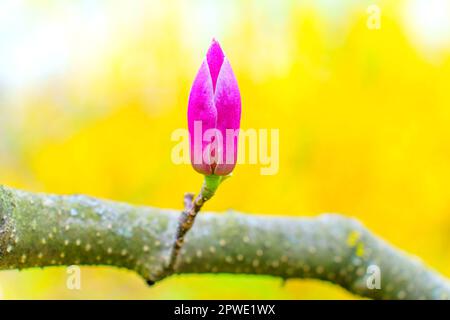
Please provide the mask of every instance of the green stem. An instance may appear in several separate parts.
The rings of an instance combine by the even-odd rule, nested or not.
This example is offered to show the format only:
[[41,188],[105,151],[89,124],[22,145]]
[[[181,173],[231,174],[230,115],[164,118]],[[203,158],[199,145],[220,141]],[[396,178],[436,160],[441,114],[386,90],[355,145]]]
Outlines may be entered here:
[[201,191],[201,195],[204,200],[205,201],[209,200],[215,193],[222,181],[223,176],[213,175],[205,175],[204,178],[204,183]]

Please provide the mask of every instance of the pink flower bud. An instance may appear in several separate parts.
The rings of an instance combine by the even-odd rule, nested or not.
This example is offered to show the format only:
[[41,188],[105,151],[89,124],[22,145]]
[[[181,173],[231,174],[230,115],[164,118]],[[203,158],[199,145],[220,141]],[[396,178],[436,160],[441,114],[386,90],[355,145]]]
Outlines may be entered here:
[[213,39],[206,56],[198,72],[191,89],[188,106],[188,126],[190,137],[190,150],[191,162],[195,170],[206,175],[228,175],[234,169],[237,159],[237,149],[241,110],[241,99],[237,82],[229,63],[217,41]]

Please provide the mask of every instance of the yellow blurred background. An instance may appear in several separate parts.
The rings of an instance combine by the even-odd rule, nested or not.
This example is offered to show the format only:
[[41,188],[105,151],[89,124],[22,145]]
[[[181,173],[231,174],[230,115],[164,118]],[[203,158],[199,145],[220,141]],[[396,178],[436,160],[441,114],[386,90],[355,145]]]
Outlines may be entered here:
[[[186,127],[186,109],[190,86],[213,36],[219,40],[237,76],[243,101],[242,128],[278,128],[280,132],[280,167],[277,175],[261,176],[258,165],[240,165],[205,209],[221,211],[232,208],[243,212],[311,216],[326,212],[336,212],[357,218],[373,231],[395,245],[422,258],[425,262],[450,277],[450,2],[445,0],[373,1],[352,0],[280,1],[254,0],[191,1],[45,0],[16,1],[3,0],[0,4],[0,183],[21,189],[62,194],[80,193],[132,203],[180,209],[184,191],[198,191],[202,178],[188,165],[176,165],[171,162],[172,130]],[[82,267],[82,290],[66,289],[66,269],[61,267],[41,270],[0,271],[0,297],[5,299],[24,298],[110,298],[159,299],[236,298],[253,299],[355,298],[337,286],[313,280],[290,280],[283,284],[281,280],[269,277],[234,275],[192,275],[174,276],[150,288],[134,273],[110,268]],[[374,3],[381,11],[381,29],[368,28],[368,9]]]

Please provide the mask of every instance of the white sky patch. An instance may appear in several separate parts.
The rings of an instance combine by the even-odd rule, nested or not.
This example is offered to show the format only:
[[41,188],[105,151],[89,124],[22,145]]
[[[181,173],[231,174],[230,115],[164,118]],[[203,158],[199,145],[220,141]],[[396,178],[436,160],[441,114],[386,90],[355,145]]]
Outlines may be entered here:
[[406,29],[409,33],[412,40],[425,55],[429,56],[445,49],[450,49],[450,1],[446,0],[411,0],[405,2],[404,13],[404,17],[406,25]]
[[0,3],[0,84],[8,89],[19,89],[25,86],[39,82],[51,76],[64,73],[74,60],[81,61],[100,55],[102,46],[106,44],[109,34],[107,15],[103,12],[102,7],[83,2],[70,4],[66,2],[62,4],[43,9],[34,7],[30,5],[23,5],[21,1],[8,1]]

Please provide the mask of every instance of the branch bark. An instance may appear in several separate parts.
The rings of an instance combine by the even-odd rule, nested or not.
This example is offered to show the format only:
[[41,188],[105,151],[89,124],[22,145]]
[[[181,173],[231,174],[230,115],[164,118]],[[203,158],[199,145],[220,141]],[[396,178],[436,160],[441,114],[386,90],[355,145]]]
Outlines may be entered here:
[[[150,283],[160,280],[174,273],[239,273],[269,275],[284,278],[314,278],[332,282],[358,295],[378,299],[450,299],[450,281],[426,267],[419,260],[396,249],[372,234],[357,221],[339,215],[325,214],[315,218],[281,217],[251,215],[229,212],[224,214],[202,213],[197,217],[196,225],[187,235],[175,270],[167,271],[180,216],[180,211],[136,206],[78,195],[64,196],[30,193],[0,186],[0,269],[16,269],[62,265],[107,265],[134,270]],[[367,283],[371,274],[366,272],[371,264],[377,266],[381,272],[381,289],[369,289]]]

